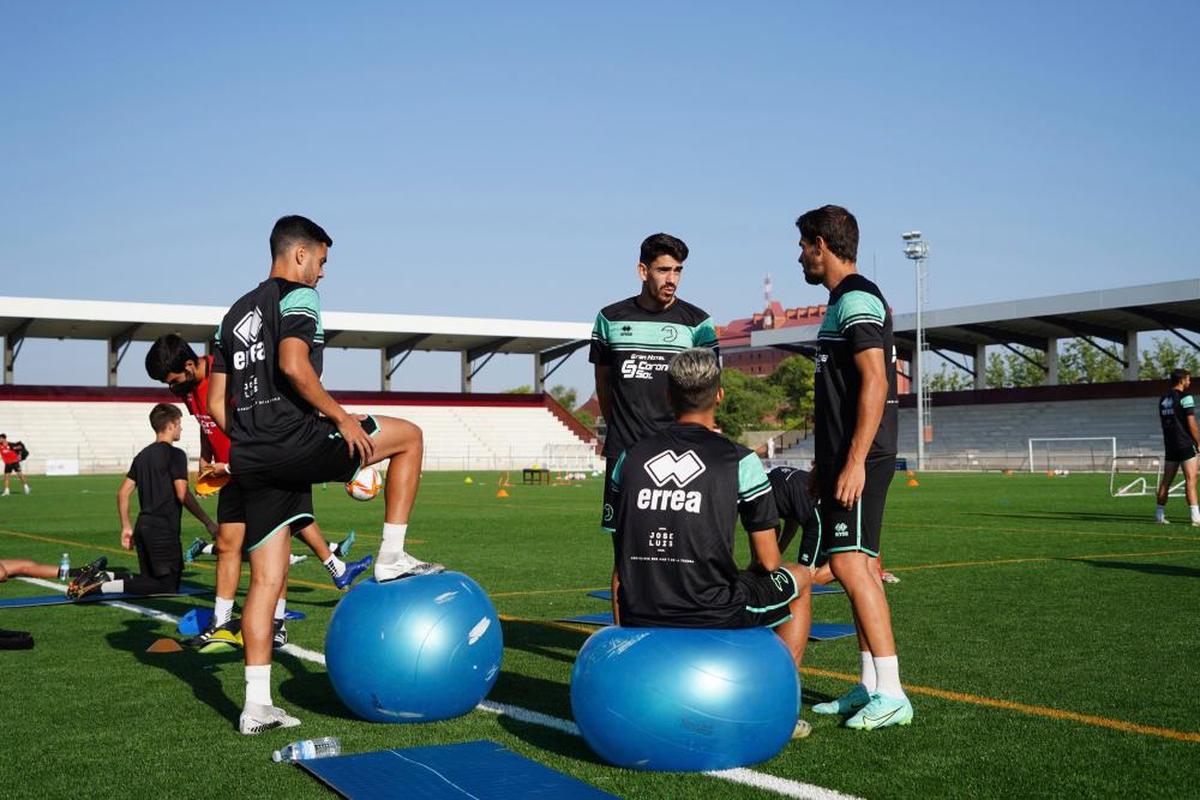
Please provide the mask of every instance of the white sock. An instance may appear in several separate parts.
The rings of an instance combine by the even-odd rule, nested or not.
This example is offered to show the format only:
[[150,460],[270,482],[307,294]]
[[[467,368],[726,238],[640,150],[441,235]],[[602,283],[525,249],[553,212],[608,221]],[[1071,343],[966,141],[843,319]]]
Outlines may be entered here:
[[346,568],[345,563],[336,556],[331,554],[329,558],[322,562],[332,577],[341,577],[344,573]]
[[861,665],[861,676],[860,681],[868,693],[873,693],[876,689],[877,679],[875,666],[875,662],[872,655],[869,651],[860,651]]
[[275,621],[284,619],[286,612],[286,600],[282,598],[277,600],[274,616]]
[[100,589],[101,593],[108,594],[113,594],[124,593],[125,589],[124,580],[109,580],[102,583]]
[[404,551],[404,547],[407,528],[407,524],[394,524],[385,522],[383,526],[382,541],[380,552],[400,553]]
[[895,698],[905,697],[899,678],[898,657],[894,655],[889,657],[874,657],[874,664],[876,675],[876,686],[875,691],[880,694]]
[[245,666],[246,694],[246,704],[255,703],[267,706],[273,705],[270,688],[270,680],[271,664],[264,665]]
[[232,619],[234,601],[233,598],[227,598],[216,597],[214,611],[214,626],[220,626],[226,624]]
[[329,549],[331,554],[336,555],[338,554],[340,547],[341,542],[333,542],[328,544]]
[[1165,518],[1165,506],[1159,504],[1156,508],[1155,516],[1156,522],[1162,522]]
[[1190,505],[1189,508],[1191,520],[1193,523],[1200,522],[1200,505]]
[[201,554],[206,555],[214,555],[215,551],[215,543],[210,542],[204,545],[201,549]]

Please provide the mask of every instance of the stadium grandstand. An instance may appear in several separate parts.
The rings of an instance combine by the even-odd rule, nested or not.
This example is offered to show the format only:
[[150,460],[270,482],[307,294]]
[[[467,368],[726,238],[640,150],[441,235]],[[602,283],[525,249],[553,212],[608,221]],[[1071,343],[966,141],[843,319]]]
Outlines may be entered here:
[[[592,470],[599,466],[594,435],[543,390],[545,380],[590,339],[590,325],[584,323],[326,312],[327,345],[380,352],[380,392],[332,392],[350,412],[401,415],[422,427],[425,439],[425,468],[433,470],[521,469],[535,464],[551,470]],[[176,333],[191,342],[207,342],[225,310],[218,307],[0,297],[4,385],[0,386],[0,429],[17,433],[31,451],[26,470],[32,473],[71,474],[122,471],[147,439],[147,405],[178,400],[165,389],[116,386],[117,369],[131,341],[150,341],[166,333]],[[108,387],[13,385],[14,365],[27,338],[106,340]],[[390,392],[390,380],[410,353],[420,350],[458,354],[461,393]],[[497,352],[532,356],[534,393],[525,395],[472,393],[472,379]],[[193,461],[199,457],[199,436],[194,419],[185,412],[182,445]]]
[[[1109,472],[1116,459],[1132,461],[1161,457],[1162,439],[1154,402],[1164,389],[1161,381],[1139,381],[1139,335],[1166,334],[1200,353],[1200,278],[1122,288],[1058,295],[924,312],[923,329],[930,350],[972,377],[974,389],[931,393],[931,418],[926,421],[926,469],[986,469],[1049,470],[1057,468]],[[812,354],[823,313],[784,314],[785,324],[764,324],[768,314],[757,315],[735,332],[751,341],[740,350],[743,360],[768,349]],[[1072,385],[1059,382],[1059,341],[1078,338],[1119,364],[1122,381]],[[1027,359],[1031,350],[1042,356],[1032,361],[1044,376],[1043,385],[1017,388],[988,388],[984,368],[989,350],[999,348]],[[900,457],[912,466],[917,447],[916,397],[911,391],[900,394]],[[902,372],[913,360],[916,338],[916,314],[900,314],[893,321]],[[795,434],[785,436],[775,454],[778,460],[804,462],[812,457],[812,441]]]

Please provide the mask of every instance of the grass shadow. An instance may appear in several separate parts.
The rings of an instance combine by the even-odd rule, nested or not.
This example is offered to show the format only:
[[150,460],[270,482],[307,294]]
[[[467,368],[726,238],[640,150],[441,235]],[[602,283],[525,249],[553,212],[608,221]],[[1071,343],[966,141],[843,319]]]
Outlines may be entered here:
[[330,681],[326,671],[312,669],[310,663],[284,651],[276,650],[273,654],[273,661],[287,668],[290,676],[279,684],[278,695],[289,704],[307,711],[338,719],[353,720],[361,719],[355,715],[342,703]]
[[559,627],[522,620],[506,620],[502,622],[505,648],[512,648],[564,663],[573,664],[576,654],[590,634]]
[[1180,577],[1200,578],[1200,568],[1169,564],[1144,563],[1104,560],[1080,559],[1060,559],[1060,560],[1086,564],[1097,568],[1130,570],[1147,574]]

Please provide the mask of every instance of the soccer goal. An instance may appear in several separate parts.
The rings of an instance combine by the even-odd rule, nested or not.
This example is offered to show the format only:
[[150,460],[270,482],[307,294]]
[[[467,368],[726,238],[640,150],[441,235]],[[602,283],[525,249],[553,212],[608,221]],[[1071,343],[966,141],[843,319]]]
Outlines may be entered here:
[[[1155,495],[1162,476],[1163,464],[1160,456],[1122,456],[1113,459],[1110,471],[1110,495],[1114,497],[1139,497]],[[1182,477],[1170,488],[1168,496],[1175,497],[1183,496],[1185,481]]]
[[1079,471],[1102,472],[1117,456],[1116,437],[1037,437],[1028,439],[1028,460],[1030,473],[1075,469]]

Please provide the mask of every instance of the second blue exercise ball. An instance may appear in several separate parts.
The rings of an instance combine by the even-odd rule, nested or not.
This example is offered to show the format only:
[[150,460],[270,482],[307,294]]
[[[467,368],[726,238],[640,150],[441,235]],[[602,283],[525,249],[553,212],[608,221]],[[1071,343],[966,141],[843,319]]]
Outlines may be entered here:
[[359,584],[338,603],[326,634],[325,655],[330,679],[339,697],[352,712],[367,720],[383,722],[421,722],[447,719],[467,713],[487,695],[499,674],[503,647],[501,627],[494,607],[483,589],[469,577],[456,571],[379,583],[369,580]]

